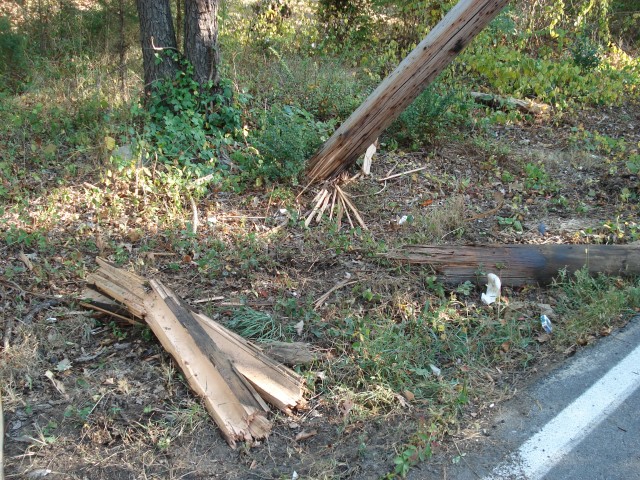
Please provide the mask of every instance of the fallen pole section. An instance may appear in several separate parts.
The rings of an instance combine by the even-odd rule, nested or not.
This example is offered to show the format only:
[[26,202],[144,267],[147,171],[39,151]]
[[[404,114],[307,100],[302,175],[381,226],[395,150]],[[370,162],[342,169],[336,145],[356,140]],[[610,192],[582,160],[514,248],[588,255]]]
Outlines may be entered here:
[[499,276],[503,286],[521,286],[527,284],[550,284],[562,269],[572,273],[584,267],[592,274],[625,275],[640,275],[640,245],[567,245],[563,244],[525,245],[512,245],[444,246],[418,245],[407,246],[397,251],[388,253],[385,257],[412,264],[421,264],[430,266],[441,281],[448,284],[457,284],[469,281],[480,284],[486,283],[486,273],[493,273]]

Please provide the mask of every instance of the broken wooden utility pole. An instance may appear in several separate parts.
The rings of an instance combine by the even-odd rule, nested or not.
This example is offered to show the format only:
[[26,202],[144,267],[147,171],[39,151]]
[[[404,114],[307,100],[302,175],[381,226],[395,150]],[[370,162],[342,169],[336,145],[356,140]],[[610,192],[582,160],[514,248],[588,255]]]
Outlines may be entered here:
[[394,121],[467,45],[507,4],[509,0],[460,0],[458,4],[434,27],[428,35],[399,65],[336,131],[310,160],[307,171],[307,179],[312,183],[334,178],[356,161],[385,129]]
[[493,273],[499,276],[503,286],[520,286],[526,284],[549,284],[564,268],[569,274],[586,266],[589,274],[630,275],[640,275],[640,245],[587,245],[583,244],[569,245],[560,244],[528,245],[513,245],[447,246],[415,245],[407,246],[398,251],[388,253],[386,257],[407,263],[428,265],[433,269],[440,280],[448,284],[458,284],[467,281],[482,284],[486,281],[486,273]]
[[[305,406],[304,391],[304,378],[270,358],[248,341],[209,318],[193,310],[173,292],[159,282],[154,280],[148,282],[133,273],[117,268],[98,257],[99,270],[88,276],[87,284],[123,305],[130,313],[146,322],[163,346],[174,358],[194,392],[201,397],[207,410],[219,427],[230,446],[235,447],[237,440],[250,442],[268,436],[272,423],[267,417],[269,409],[268,403],[287,413]],[[96,297],[100,300],[99,311],[110,310],[103,298],[89,293],[86,305],[91,306]]]

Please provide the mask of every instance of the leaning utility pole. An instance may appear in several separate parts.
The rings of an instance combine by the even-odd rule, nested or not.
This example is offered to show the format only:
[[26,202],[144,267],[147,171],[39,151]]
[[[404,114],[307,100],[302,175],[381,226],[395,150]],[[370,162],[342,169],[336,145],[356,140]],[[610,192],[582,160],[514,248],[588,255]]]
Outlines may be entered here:
[[458,4],[435,26],[428,35],[399,65],[336,131],[310,160],[307,171],[307,179],[311,184],[335,177],[355,162],[387,127],[392,123],[468,44],[507,4],[509,0],[460,0]]

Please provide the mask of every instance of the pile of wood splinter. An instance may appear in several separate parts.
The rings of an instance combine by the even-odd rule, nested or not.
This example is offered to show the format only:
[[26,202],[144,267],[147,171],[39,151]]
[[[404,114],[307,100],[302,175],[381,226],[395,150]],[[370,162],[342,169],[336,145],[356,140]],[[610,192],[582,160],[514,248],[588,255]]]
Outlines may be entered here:
[[139,276],[115,267],[98,257],[99,270],[87,277],[88,288],[85,292],[83,305],[126,318],[126,312],[117,313],[117,308],[122,308],[148,325],[163,346],[174,358],[194,392],[202,398],[207,409],[231,447],[235,448],[237,442],[251,442],[267,437],[272,425],[267,416],[270,404],[288,414],[305,406],[303,378],[290,369],[272,359],[256,346],[208,317],[195,311],[173,292],[156,280],[147,281]]

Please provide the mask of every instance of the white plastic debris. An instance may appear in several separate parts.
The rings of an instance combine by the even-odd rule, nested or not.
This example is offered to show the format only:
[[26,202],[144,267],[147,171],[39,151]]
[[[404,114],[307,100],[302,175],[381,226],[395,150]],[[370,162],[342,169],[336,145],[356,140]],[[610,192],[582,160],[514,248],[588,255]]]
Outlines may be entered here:
[[295,324],[294,327],[298,336],[301,336],[303,334],[304,326],[304,322],[302,319],[301,321]]
[[481,299],[484,304],[489,305],[493,303],[500,297],[501,283],[500,278],[496,275],[490,272],[487,276],[487,292],[481,295]]
[[436,366],[432,364],[430,364],[430,368],[435,375],[439,377],[441,376],[441,369]]
[[545,332],[549,334],[552,333],[553,328],[550,320],[548,316],[544,314],[540,316],[541,325]]
[[398,225],[401,225],[408,221],[408,217],[407,215],[403,215],[398,221]]

